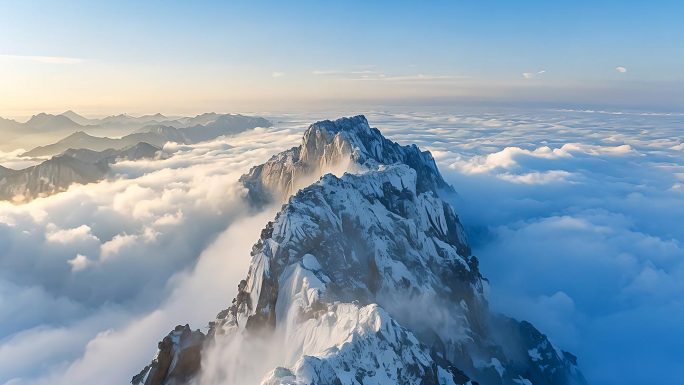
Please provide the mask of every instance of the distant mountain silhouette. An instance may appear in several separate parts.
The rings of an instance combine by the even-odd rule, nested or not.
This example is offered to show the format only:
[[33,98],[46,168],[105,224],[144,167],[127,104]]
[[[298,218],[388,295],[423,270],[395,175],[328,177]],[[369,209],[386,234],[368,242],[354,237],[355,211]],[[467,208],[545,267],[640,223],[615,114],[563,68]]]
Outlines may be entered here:
[[[209,116],[199,116],[178,121],[172,121],[177,127],[158,123],[145,126],[128,135],[118,138],[100,137],[91,135],[83,131],[78,131],[52,144],[35,148],[23,154],[23,156],[35,157],[50,156],[60,154],[69,149],[87,149],[95,151],[102,151],[108,149],[121,149],[141,142],[145,142],[161,148],[167,141],[188,144],[209,140],[225,135],[236,134],[246,130],[258,127],[268,127],[272,124],[264,118],[238,115],[221,115],[217,114]],[[104,118],[109,120],[143,119],[123,116]],[[207,123],[186,126],[199,121]],[[151,117],[164,117],[160,113]]]
[[0,200],[8,200],[19,203],[28,201],[39,197],[48,196],[65,190],[74,183],[86,184],[98,181],[106,177],[109,171],[109,165],[120,160],[136,160],[146,158],[154,158],[160,149],[147,143],[142,142],[120,150],[108,149],[101,151],[96,151],[81,149],[70,149],[61,154],[34,166],[20,170],[16,170],[0,167]]
[[78,114],[71,110],[68,110],[59,115],[64,116],[76,123],[84,126],[93,124],[92,120],[84,117]]
[[47,130],[82,129],[84,126],[72,120],[68,117],[64,115],[53,115],[44,113],[40,113],[36,115],[33,115],[24,125],[30,129],[42,131]]

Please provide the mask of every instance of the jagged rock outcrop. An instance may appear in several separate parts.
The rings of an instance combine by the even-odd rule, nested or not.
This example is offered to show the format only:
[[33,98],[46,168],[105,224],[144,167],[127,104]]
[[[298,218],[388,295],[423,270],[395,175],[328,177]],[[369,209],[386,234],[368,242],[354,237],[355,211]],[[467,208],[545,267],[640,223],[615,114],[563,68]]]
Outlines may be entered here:
[[157,385],[168,384],[170,385],[187,383],[200,368],[201,358],[201,353],[205,335],[198,330],[192,331],[187,324],[185,326],[179,325],[162,340],[158,345],[158,352],[152,363],[144,368],[138,375],[134,376],[131,382],[134,385]]
[[[253,202],[267,202],[295,191],[273,221],[267,224],[252,251],[248,276],[240,282],[234,302],[211,322],[205,349],[216,353],[224,344],[238,346],[229,354],[220,354],[194,378],[198,384],[217,384],[212,368],[223,365],[235,371],[245,357],[266,357],[274,345],[278,348],[277,364],[265,370],[261,384],[334,385],[407,384],[506,384],[565,385],[585,383],[573,355],[554,348],[546,337],[529,324],[491,313],[486,300],[487,281],[481,275],[476,257],[472,256],[462,227],[451,205],[442,198],[453,190],[444,182],[431,156],[414,146],[400,146],[384,138],[376,129],[370,129],[364,117],[318,122],[306,131],[302,145],[276,156],[241,179],[249,189]],[[328,173],[310,186],[295,190],[297,183],[343,162],[350,172],[338,177]],[[264,349],[253,348],[268,340]]]
[[[377,303],[414,293],[428,293],[443,297],[457,295],[456,301],[465,300],[473,306],[479,306],[474,299],[482,296],[483,286],[475,258],[471,258],[463,230],[452,208],[432,192],[418,193],[416,172],[405,165],[394,165],[377,171],[369,171],[359,175],[347,174],[341,178],[328,174],[318,182],[300,191],[285,205],[272,224],[266,228],[255,248],[249,275],[244,286],[240,290],[235,307],[236,318],[227,322],[234,325],[272,324],[276,318],[275,304],[285,269],[295,262],[304,261],[314,265],[323,264],[329,295],[334,295],[333,299],[348,302]],[[249,297],[240,302],[241,293],[250,293]]]

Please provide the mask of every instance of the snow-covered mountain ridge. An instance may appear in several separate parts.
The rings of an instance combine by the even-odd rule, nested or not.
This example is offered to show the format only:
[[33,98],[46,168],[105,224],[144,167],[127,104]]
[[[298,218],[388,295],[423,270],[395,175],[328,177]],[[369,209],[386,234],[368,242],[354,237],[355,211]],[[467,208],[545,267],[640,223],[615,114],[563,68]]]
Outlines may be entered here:
[[[584,384],[573,355],[554,348],[546,337],[529,324],[489,312],[486,297],[487,282],[480,273],[477,259],[471,256],[464,231],[451,205],[440,196],[453,190],[444,182],[430,154],[412,146],[401,146],[384,138],[377,129],[371,129],[363,116],[316,123],[306,131],[302,145],[275,156],[242,178],[254,202],[266,202],[296,192],[263,231],[253,249],[249,271],[230,307],[220,313],[211,325],[198,363],[177,358],[168,368],[158,363],[134,378],[133,384],[179,384],[178,364],[196,370],[179,376],[203,384],[238,383],[335,385],[408,384]],[[312,177],[340,166],[351,172],[338,177],[329,173],[298,192],[295,186]],[[159,356],[183,357],[184,348],[177,344],[160,345]]]
[[273,156],[269,161],[250,170],[251,171],[240,179],[249,190],[249,197],[253,202],[262,203],[285,200],[296,191],[316,181],[322,174],[331,173],[339,176],[348,171],[358,171],[366,169],[375,169],[380,165],[403,163],[414,169],[417,173],[419,191],[454,191],[442,178],[431,154],[426,151],[421,151],[416,145],[402,146],[385,138],[378,129],[370,127],[365,117],[361,115],[333,121],[326,120],[312,124],[305,132],[301,145]]

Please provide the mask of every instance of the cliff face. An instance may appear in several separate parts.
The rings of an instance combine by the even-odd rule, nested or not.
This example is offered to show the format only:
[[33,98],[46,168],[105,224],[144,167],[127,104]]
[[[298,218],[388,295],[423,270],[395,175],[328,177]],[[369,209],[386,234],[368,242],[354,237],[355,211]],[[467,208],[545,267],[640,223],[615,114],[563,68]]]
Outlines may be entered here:
[[[461,384],[479,382],[485,384],[584,384],[574,356],[553,347],[546,337],[529,324],[491,313],[486,300],[487,282],[482,276],[454,209],[441,197],[453,191],[442,178],[430,154],[412,146],[401,146],[384,138],[377,129],[371,129],[363,117],[315,123],[305,133],[302,145],[278,155],[241,178],[254,202],[267,202],[293,194],[273,221],[267,224],[254,247],[247,277],[240,283],[233,303],[211,323],[206,341],[201,342],[207,356],[205,369],[183,374],[201,383],[214,383],[210,370],[219,366],[234,380],[246,361],[277,352],[278,367],[256,374],[263,384],[367,384]],[[351,172],[338,177],[329,173],[307,187],[296,189],[297,184],[340,165]],[[210,356],[217,345],[240,341],[230,356]],[[147,376],[145,385],[178,383],[168,377],[152,383]],[[265,344],[262,348],[255,355],[253,346]]]
[[184,326],[179,325],[164,338],[158,345],[158,352],[150,364],[144,368],[139,374],[133,377],[132,384],[137,384],[152,385],[165,383],[168,384],[179,384],[188,383],[196,372],[200,369],[202,345],[205,339],[205,335],[198,330],[193,332],[187,324]]

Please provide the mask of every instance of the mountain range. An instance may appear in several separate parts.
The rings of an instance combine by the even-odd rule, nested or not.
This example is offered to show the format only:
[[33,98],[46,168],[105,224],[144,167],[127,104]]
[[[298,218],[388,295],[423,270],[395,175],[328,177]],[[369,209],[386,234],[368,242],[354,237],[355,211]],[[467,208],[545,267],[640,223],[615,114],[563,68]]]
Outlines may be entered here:
[[552,345],[548,338],[529,323],[492,312],[487,301],[488,282],[479,269],[478,259],[473,256],[463,226],[449,201],[455,191],[441,175],[431,154],[413,145],[404,147],[387,139],[362,116],[313,123],[305,133],[301,145],[276,155],[239,179],[248,190],[249,202],[256,208],[271,203],[285,202],[273,221],[266,224],[252,249],[250,266],[231,303],[210,322],[207,333],[179,325],[159,343],[156,357],[131,380],[134,385],[207,384],[223,383],[277,385],[452,385],[456,384],[529,385],[580,385],[586,383],[575,356]]
[[[157,146],[164,145],[164,132],[158,132],[161,127],[169,132],[171,138],[179,137],[189,143],[212,139],[218,136],[237,133],[244,130],[259,127],[270,127],[271,123],[262,118],[233,114],[204,113],[193,117],[168,117],[161,114],[147,115],[136,117],[124,114],[95,119],[86,118],[70,110],[58,115],[40,113],[32,116],[28,121],[21,123],[14,120],[0,118],[0,131],[5,139],[0,145],[0,150],[8,151],[18,148],[41,147],[34,152],[40,156],[56,155],[71,147],[57,146],[50,147],[52,142],[59,141],[67,144],[74,139],[80,139],[84,143],[93,143],[93,150],[103,150],[107,148],[103,143],[115,144],[118,149],[144,141]],[[112,138],[101,137],[106,135],[117,138],[135,135],[119,142]],[[85,141],[84,134],[92,137]],[[77,133],[76,138],[68,137]]]
[[[235,134],[258,127],[270,127],[271,123],[262,118],[237,115],[222,115],[214,114],[212,119],[205,119],[206,114],[176,122],[167,121],[166,124],[175,124],[179,127],[159,123],[146,125],[132,133],[118,138],[101,137],[90,135],[82,131],[78,131],[52,144],[35,148],[22,155],[28,157],[41,157],[59,154],[69,149],[76,149],[80,148],[101,151],[108,149],[122,149],[143,141],[144,142],[161,148],[168,141],[186,144],[190,144],[213,139],[220,136]],[[198,121],[204,122],[202,124],[187,125]],[[121,119],[129,119],[129,116]]]
[[[232,114],[205,113],[192,117],[169,118],[160,114],[133,117],[128,115],[119,115],[98,119],[88,119],[69,110],[59,116],[42,113],[33,116],[25,123],[0,118],[0,130],[7,139],[4,144],[11,144],[13,135],[21,138],[34,136],[47,137],[66,130],[79,129],[57,142],[37,147],[24,153],[22,157],[52,157],[37,165],[20,170],[15,170],[0,166],[0,200],[22,202],[64,191],[73,183],[91,183],[105,178],[109,171],[109,165],[120,159],[134,160],[144,158],[153,158],[166,142],[189,144],[210,140],[223,135],[231,135],[258,127],[270,127],[271,123],[264,118]],[[87,133],[82,129],[99,130],[104,127],[125,127],[130,133],[117,138],[97,136]]]
[[109,149],[102,151],[95,151],[84,149],[70,149],[58,156],[53,157],[37,165],[20,170],[16,170],[0,167],[0,199],[20,203],[40,197],[51,195],[65,190],[74,183],[85,184],[95,182],[105,178],[110,170],[109,165],[120,160],[135,160],[156,157],[161,148],[142,142],[119,150]]

